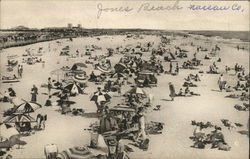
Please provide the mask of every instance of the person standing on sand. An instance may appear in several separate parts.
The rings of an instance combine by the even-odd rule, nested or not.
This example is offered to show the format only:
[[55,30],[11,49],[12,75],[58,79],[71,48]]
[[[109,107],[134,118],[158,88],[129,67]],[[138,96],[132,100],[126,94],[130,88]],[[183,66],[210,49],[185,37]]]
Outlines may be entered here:
[[170,82],[169,83],[169,87],[170,93],[169,97],[170,96],[172,101],[174,101],[174,98],[176,94],[175,91],[174,85]]
[[31,90],[31,102],[36,102],[37,100],[38,89],[34,84],[33,87]]
[[170,68],[169,72],[171,73],[172,71],[172,66],[173,68],[172,63],[171,61],[170,64]]
[[52,84],[50,76],[48,79],[48,94],[50,97],[51,88],[52,90]]
[[23,70],[23,65],[20,65],[20,71],[19,69],[20,73],[20,77],[22,78]]
[[235,76],[237,74],[238,70],[238,63],[236,63],[234,69],[235,67]]
[[218,80],[218,83],[220,91],[223,91],[221,90],[225,89],[225,87],[226,81],[224,81],[223,76],[223,74],[221,74]]
[[138,140],[140,136],[143,142],[145,140],[147,136],[146,137],[145,126],[145,120],[144,111],[143,107],[139,107],[137,114],[138,118],[138,123],[139,131],[137,135],[137,140]]
[[178,75],[179,71],[179,67],[177,62],[176,65],[176,69],[175,71]]
[[20,67],[22,66],[18,65],[17,68],[18,77],[20,78],[21,77],[20,72]]

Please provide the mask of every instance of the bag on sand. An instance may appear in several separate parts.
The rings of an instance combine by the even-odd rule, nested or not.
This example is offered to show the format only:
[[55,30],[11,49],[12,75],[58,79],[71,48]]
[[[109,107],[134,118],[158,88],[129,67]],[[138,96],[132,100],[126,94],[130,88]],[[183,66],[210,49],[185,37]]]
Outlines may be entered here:
[[200,140],[197,144],[197,147],[200,149],[204,149],[205,148],[205,144],[201,141]]
[[139,147],[139,148],[144,150],[144,151],[148,150],[149,145],[149,141],[151,140],[148,139],[143,140],[140,144]]

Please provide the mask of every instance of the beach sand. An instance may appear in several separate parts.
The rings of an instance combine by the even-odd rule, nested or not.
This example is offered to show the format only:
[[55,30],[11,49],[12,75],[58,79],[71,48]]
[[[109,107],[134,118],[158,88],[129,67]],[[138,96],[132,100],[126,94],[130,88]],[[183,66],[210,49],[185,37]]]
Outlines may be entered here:
[[[249,113],[238,111],[234,108],[235,103],[242,105],[243,102],[237,99],[224,98],[230,93],[222,92],[218,92],[217,82],[219,75],[209,74],[205,73],[201,75],[201,80],[196,88],[191,88],[193,91],[201,94],[201,96],[187,97],[178,97],[173,101],[169,101],[169,95],[168,82],[173,82],[177,92],[183,83],[185,77],[190,73],[198,73],[198,70],[185,70],[181,69],[178,76],[173,76],[165,74],[158,76],[158,87],[148,88],[144,89],[154,95],[154,105],[161,105],[161,111],[153,111],[149,108],[146,116],[147,121],[157,121],[165,123],[165,127],[162,134],[156,135],[150,135],[150,145],[148,151],[143,151],[133,146],[134,152],[129,154],[130,158],[153,159],[179,158],[192,159],[248,159],[249,139],[246,135],[241,135],[238,131],[243,130],[247,130],[247,122],[249,118]],[[26,49],[31,48],[35,54],[40,46],[43,48],[41,57],[45,62],[45,67],[43,68],[41,63],[37,63],[33,65],[24,64],[24,69],[23,78],[17,83],[7,84],[2,83],[0,84],[2,94],[7,88],[12,87],[16,92],[18,98],[22,98],[28,100],[31,98],[30,91],[34,83],[39,88],[38,103],[44,105],[48,96],[41,93],[47,93],[47,89],[41,88],[41,84],[46,83],[51,71],[60,68],[65,65],[71,66],[75,62],[88,60],[88,55],[81,58],[72,58],[67,61],[65,56],[59,56],[61,49],[67,45],[70,47],[70,52],[73,53],[78,49],[80,53],[84,53],[85,46],[94,44],[102,47],[102,50],[97,50],[95,54],[102,54],[107,52],[106,48],[114,48],[130,44],[134,46],[139,42],[145,43],[150,41],[156,44],[160,42],[160,37],[148,35],[144,35],[142,39],[126,39],[125,36],[100,36],[98,41],[95,37],[75,38],[72,42],[67,39],[58,40],[60,44],[55,41],[45,42],[19,47],[5,49],[0,52],[1,75],[7,75],[6,68],[7,60],[7,56],[14,55],[19,55],[18,60],[20,64]],[[16,158],[23,158],[27,159],[44,158],[44,145],[52,143],[57,144],[60,151],[76,146],[89,145],[89,132],[82,129],[88,128],[89,124],[99,120],[89,114],[96,112],[96,107],[94,102],[90,101],[90,94],[96,91],[97,86],[93,83],[88,82],[88,87],[84,90],[89,95],[79,95],[75,97],[70,97],[70,100],[77,102],[72,107],[84,109],[86,113],[83,117],[79,116],[62,115],[58,110],[59,106],[47,107],[43,107],[30,115],[34,117],[39,113],[47,114],[48,118],[45,130],[34,132],[36,133],[21,139],[28,143],[20,149],[12,149],[9,154]],[[195,50],[188,43],[192,42],[195,44],[205,46],[208,48],[217,44],[221,47],[221,51],[219,52],[222,62],[216,64],[223,70],[226,65],[233,67],[235,63],[243,64],[248,74],[249,58],[248,50],[236,50],[235,45],[229,42],[218,41],[200,36],[192,36],[187,38],[177,37],[171,42],[171,47],[187,42],[187,46],[180,46],[188,51],[189,58],[192,56]],[[222,127],[226,142],[232,147],[230,151],[220,151],[216,149],[210,149],[209,146],[204,149],[197,149],[190,147],[194,143],[189,138],[193,133],[194,126],[191,125],[191,120],[202,121],[209,121],[217,125]],[[229,130],[221,124],[220,119],[228,119],[233,122],[237,122],[243,124],[244,126],[235,130]],[[201,70],[208,71],[209,67],[218,57],[208,61],[202,60],[203,66],[199,67]],[[236,86],[236,77],[232,76],[233,71],[224,77],[231,84]],[[12,107],[11,103],[0,103],[0,112]],[[118,62],[122,55],[115,54],[110,58],[113,65]],[[119,103],[121,97],[113,97],[111,103]],[[93,70],[93,66],[89,65],[86,69],[87,75]],[[197,55],[199,59],[203,58],[206,53],[202,52]],[[169,63],[164,62],[164,68],[168,69]],[[130,88],[127,87],[122,90],[123,93]],[[151,53],[144,53],[146,57]],[[185,58],[178,61],[186,60]],[[50,44],[50,52],[48,47]],[[1,117],[1,120],[5,119]]]

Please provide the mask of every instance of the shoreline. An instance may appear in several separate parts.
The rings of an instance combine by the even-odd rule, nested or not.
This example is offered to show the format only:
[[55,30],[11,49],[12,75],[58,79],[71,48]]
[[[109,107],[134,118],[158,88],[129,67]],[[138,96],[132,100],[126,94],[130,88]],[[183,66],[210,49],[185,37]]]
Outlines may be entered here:
[[[138,29],[138,31],[132,31],[132,33],[138,32],[139,33],[149,34],[153,34],[156,32],[161,33],[159,32],[165,33],[167,32],[178,35],[179,34],[191,34],[197,36],[204,36],[209,38],[214,37],[221,37],[221,40],[228,40],[233,39],[241,41],[243,43],[249,43],[250,41],[249,32],[247,31],[201,31],[193,31],[188,30],[178,31],[158,30],[144,30]],[[105,29],[101,31],[97,31],[95,34],[92,30],[90,32],[88,28],[88,34],[79,36],[75,35],[61,37],[57,37],[49,39],[33,40],[24,41],[16,42],[4,42],[0,43],[0,50],[13,47],[18,47],[37,43],[62,39],[80,37],[86,37],[90,36],[91,37],[93,36],[110,35],[117,33],[121,35],[127,34],[129,33],[129,29]],[[18,31],[12,31],[15,32],[14,34],[18,33]],[[27,31],[30,32],[34,32],[32,31]]]

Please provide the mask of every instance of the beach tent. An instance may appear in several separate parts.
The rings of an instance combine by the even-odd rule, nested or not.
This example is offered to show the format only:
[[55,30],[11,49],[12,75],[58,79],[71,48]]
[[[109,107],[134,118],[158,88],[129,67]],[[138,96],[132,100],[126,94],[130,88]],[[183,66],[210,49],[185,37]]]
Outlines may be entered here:
[[96,159],[98,158],[94,156],[87,147],[72,147],[74,148],[70,148],[59,153],[57,156],[58,159]]
[[0,126],[0,136],[6,138],[8,138],[14,135],[15,135],[19,134],[15,127],[12,126],[12,125],[4,123],[1,123]]
[[35,112],[35,110],[36,110],[42,107],[43,106],[38,103],[34,102],[28,102],[22,99],[22,100],[25,102],[19,105],[15,108],[14,108],[13,112],[18,113],[28,113]]
[[82,90],[78,83],[75,82],[73,83],[68,84],[65,88],[64,86],[64,90],[66,90],[70,92],[72,94],[78,94],[82,93]]

